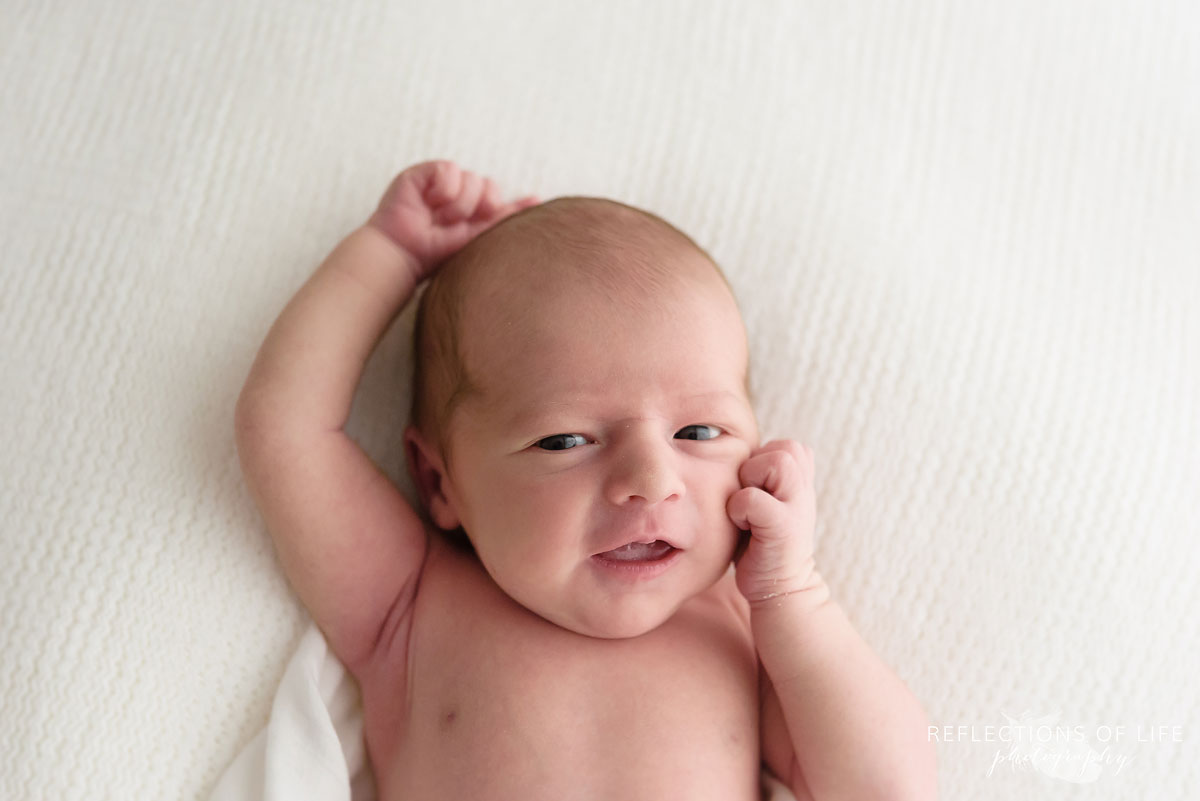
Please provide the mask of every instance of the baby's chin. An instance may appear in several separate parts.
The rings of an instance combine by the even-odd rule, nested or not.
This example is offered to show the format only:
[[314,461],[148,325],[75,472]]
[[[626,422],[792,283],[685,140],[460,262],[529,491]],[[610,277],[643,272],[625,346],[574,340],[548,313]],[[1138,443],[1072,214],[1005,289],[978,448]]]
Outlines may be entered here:
[[560,627],[590,637],[604,639],[626,639],[638,637],[654,631],[675,616],[682,607],[715,587],[725,575],[730,575],[731,562],[727,559],[722,563],[714,564],[709,576],[698,577],[690,590],[678,587],[679,594],[673,599],[669,597],[648,598],[632,593],[625,599],[614,599],[602,604],[592,603],[585,613],[563,614],[555,610],[531,610]]
[[571,630],[580,634],[599,639],[617,640],[635,638],[651,632],[658,628],[674,614],[663,616],[659,619],[652,622],[640,621],[610,623],[599,626],[588,626]]
[[598,639],[618,640],[635,638],[653,631],[671,619],[687,599],[683,599],[678,604],[627,610],[609,608],[603,609],[592,615],[567,615],[551,612],[547,613],[531,610],[555,625],[578,634]]

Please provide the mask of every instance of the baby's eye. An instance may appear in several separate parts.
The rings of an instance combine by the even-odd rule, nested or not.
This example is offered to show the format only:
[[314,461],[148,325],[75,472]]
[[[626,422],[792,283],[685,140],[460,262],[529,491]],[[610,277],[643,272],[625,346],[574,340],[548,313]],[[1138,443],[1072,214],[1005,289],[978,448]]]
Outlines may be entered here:
[[700,424],[687,426],[676,433],[675,437],[680,439],[701,440],[707,440],[716,438],[720,435],[721,430],[715,426]]
[[586,444],[586,440],[582,435],[574,434],[557,434],[542,439],[537,442],[536,446],[544,450],[551,451],[566,450],[582,444]]

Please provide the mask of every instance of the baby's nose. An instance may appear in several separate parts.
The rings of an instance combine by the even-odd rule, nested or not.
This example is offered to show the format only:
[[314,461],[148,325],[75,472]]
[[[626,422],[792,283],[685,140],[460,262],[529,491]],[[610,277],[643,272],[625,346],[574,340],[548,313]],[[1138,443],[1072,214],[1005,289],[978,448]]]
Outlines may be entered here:
[[638,436],[632,437],[617,450],[606,490],[610,501],[616,504],[623,504],[636,497],[652,504],[684,496],[685,489],[679,472],[677,460],[678,455],[668,442],[660,441],[655,437]]

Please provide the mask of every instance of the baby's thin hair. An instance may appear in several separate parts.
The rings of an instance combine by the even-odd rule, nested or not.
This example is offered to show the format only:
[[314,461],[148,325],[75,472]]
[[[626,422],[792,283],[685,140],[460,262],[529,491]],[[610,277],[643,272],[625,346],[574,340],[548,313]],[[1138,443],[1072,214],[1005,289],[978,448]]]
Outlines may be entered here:
[[662,292],[686,277],[684,263],[694,264],[698,261],[663,257],[687,251],[698,253],[733,295],[727,279],[709,255],[684,233],[652,213],[606,198],[572,196],[557,198],[516,213],[478,236],[439,267],[418,303],[413,343],[414,364],[411,421],[422,434],[435,440],[448,469],[450,457],[448,431],[452,415],[465,399],[480,392],[464,361],[461,336],[465,299],[475,284],[486,274],[508,267],[530,280],[555,277],[540,270],[568,271],[589,281],[592,287],[629,304],[661,304]]

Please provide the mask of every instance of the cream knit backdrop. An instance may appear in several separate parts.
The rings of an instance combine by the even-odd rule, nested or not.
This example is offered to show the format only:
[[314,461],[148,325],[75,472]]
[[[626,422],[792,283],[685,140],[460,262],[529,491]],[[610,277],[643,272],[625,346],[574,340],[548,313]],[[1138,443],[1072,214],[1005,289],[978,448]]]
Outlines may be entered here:
[[[259,342],[284,303],[339,238],[364,219],[394,172],[415,161],[446,156],[493,176],[512,193],[609,195],[653,210],[687,230],[726,267],[749,325],[759,413],[766,435],[803,438],[818,454],[818,562],[859,630],[910,685],[938,729],[943,799],[1194,799],[1200,796],[1200,545],[1200,10],[1188,0],[629,2],[303,0],[51,2],[6,1],[0,9],[0,722],[0,798],[7,799],[189,799],[204,796],[231,757],[265,721],[272,693],[307,619],[286,585],[238,470],[232,435],[232,406]],[[399,477],[411,314],[403,315],[370,365],[350,426],[371,453]],[[1039,757],[999,739],[1007,716],[1057,725]]]

